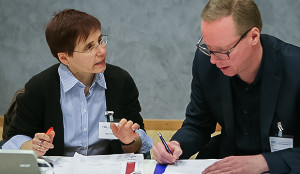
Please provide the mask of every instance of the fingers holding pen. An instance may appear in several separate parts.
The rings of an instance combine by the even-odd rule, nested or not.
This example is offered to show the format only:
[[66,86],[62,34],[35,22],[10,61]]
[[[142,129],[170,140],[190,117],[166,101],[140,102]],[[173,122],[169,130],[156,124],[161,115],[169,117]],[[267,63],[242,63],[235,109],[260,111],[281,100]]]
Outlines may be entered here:
[[167,142],[167,143],[171,150],[173,154],[173,155],[176,159],[177,161],[183,152],[181,148],[179,143],[176,141],[169,141],[171,142]]
[[167,152],[162,142],[158,142],[153,149],[154,155],[155,160],[160,164],[171,164],[175,162],[176,160],[176,158],[172,155]]
[[36,133],[34,137],[31,142],[32,142],[32,150],[36,152],[39,157],[44,155],[49,149],[53,149],[54,147],[54,145],[52,144],[54,136],[55,136],[55,132],[53,131],[52,131],[47,135],[44,133]]
[[153,149],[154,155],[155,160],[159,163],[162,164],[172,164],[176,162],[176,160],[178,160],[180,155],[182,154],[182,150],[179,143],[176,141],[172,141],[170,142],[166,142],[166,143],[173,154],[168,153],[163,143],[162,142],[158,142]]

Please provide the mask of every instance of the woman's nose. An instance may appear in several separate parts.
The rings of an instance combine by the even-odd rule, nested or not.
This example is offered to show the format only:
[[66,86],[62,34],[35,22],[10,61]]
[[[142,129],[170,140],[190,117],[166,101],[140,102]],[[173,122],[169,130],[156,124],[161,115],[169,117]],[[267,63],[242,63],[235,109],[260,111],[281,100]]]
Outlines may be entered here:
[[95,49],[96,49],[96,53],[101,53],[105,48],[106,50],[106,46],[102,46],[99,44],[98,44]]

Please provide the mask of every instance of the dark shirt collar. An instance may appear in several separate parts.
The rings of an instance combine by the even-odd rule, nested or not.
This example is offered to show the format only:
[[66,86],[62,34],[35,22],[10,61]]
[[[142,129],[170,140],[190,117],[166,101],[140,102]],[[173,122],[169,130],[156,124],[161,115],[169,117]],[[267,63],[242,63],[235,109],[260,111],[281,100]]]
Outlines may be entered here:
[[254,81],[250,84],[248,84],[241,79],[240,78],[238,75],[233,76],[231,79],[235,81],[241,81],[245,84],[250,87],[256,85],[260,80],[262,76],[263,67],[264,63],[264,57],[263,55],[259,69]]

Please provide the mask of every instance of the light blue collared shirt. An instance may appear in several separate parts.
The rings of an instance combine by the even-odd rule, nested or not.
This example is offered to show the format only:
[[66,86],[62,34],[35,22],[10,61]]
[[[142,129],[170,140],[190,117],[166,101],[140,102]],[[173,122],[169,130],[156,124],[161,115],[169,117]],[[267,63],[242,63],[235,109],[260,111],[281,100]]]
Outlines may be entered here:
[[[65,65],[61,64],[58,69],[58,71],[60,78],[60,91],[61,97],[60,102],[63,115],[64,132],[65,154],[67,156],[73,156],[74,152],[77,152],[84,155],[96,155],[105,152],[107,145],[106,140],[99,139],[98,136],[99,122],[107,122],[105,114],[106,108],[106,100],[105,96],[106,84],[103,72],[96,75],[87,95],[84,94],[85,85],[76,78]],[[5,149],[19,149],[23,143],[31,139],[30,137],[23,135],[16,135],[4,144],[2,148]],[[142,145],[140,153],[146,153],[153,147],[153,140],[146,134],[144,130],[137,130],[142,141]]]

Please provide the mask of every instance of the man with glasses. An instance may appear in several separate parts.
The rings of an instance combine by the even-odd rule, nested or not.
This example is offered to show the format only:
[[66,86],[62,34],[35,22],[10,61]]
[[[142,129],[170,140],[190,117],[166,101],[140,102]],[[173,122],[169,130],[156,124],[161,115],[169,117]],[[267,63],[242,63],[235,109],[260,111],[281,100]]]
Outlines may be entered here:
[[[300,173],[300,67],[300,48],[284,42],[272,36],[261,34],[262,22],[258,7],[253,0],[210,0],[203,10],[202,14],[201,29],[202,37],[198,43],[193,64],[192,75],[193,73],[191,100],[186,110],[186,118],[182,126],[167,144],[171,150],[172,154],[168,153],[160,142],[153,148],[155,159],[160,163],[174,163],[178,158],[185,159],[198,152],[197,158],[224,158],[209,167],[202,173],[262,173],[268,171],[272,173]],[[217,122],[222,126],[221,134],[211,139],[211,135],[215,130]]]
[[[26,83],[24,92],[17,95],[16,102],[16,114],[12,121],[9,129],[7,135],[10,139],[3,145],[3,149],[32,149],[39,157],[44,155],[69,156],[73,156],[75,152],[85,155],[94,155],[120,153],[126,152],[129,153],[137,152],[144,153],[149,152],[152,147],[152,139],[145,133],[144,128],[143,120],[140,114],[141,108],[138,99],[138,90],[131,76],[124,70],[118,67],[106,63],[106,46],[108,37],[101,32],[101,24],[99,20],[92,16],[83,12],[72,9],[68,9],[55,14],[48,24],[45,33],[47,42],[53,55],[60,63],[52,66],[35,76]],[[99,122],[107,122],[106,111],[111,111],[109,118],[119,122],[118,127],[113,123],[108,123],[118,140],[105,139],[99,136],[102,130]],[[51,127],[55,130],[46,131]]]

